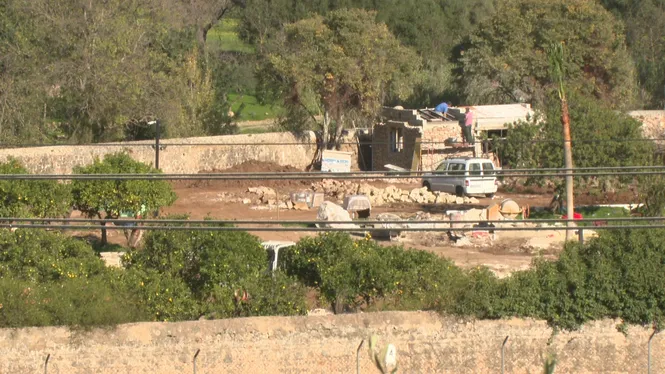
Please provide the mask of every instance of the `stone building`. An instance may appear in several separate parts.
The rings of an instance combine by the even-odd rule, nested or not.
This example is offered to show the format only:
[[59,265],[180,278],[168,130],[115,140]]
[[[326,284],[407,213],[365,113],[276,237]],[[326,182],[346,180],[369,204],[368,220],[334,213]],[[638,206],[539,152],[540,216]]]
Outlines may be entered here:
[[[405,109],[398,107],[394,108],[383,108],[382,112],[383,122],[374,126],[372,134],[372,165],[374,170],[387,170],[386,164],[413,170],[432,170],[445,158],[471,156],[478,157],[491,156],[483,153],[481,142],[477,141],[474,146],[464,144],[461,125],[463,125],[464,112],[467,107],[451,107],[447,116],[442,116],[429,109]],[[475,138],[479,139],[484,133],[491,134],[504,135],[508,124],[525,119],[534,114],[529,104],[507,104],[504,105],[470,106],[475,118],[474,131]]]

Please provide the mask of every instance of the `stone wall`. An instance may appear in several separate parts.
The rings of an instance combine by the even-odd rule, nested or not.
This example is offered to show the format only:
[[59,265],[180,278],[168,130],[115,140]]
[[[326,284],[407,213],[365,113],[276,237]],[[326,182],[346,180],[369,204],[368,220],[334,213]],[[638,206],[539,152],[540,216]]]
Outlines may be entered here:
[[[409,125],[401,122],[390,121],[385,124],[375,125],[373,135],[372,160],[374,170],[387,170],[383,165],[390,164],[411,170],[413,159],[416,139],[421,136],[421,170],[432,170],[441,161],[447,158],[473,156],[473,148],[454,148],[443,143],[450,138],[457,138],[459,142],[463,139],[460,126],[455,122],[450,122],[439,124],[426,124],[422,127]],[[399,152],[393,152],[391,148],[390,139],[392,128],[402,128],[403,134],[403,149]]]
[[462,130],[458,122],[448,122],[448,123],[433,125],[428,123],[424,129],[422,150],[421,153],[421,164],[422,170],[433,170],[442,161],[449,158],[460,157],[473,157],[473,148],[455,148],[443,143],[450,138],[456,138],[458,142],[463,141]]
[[[196,173],[200,171],[221,170],[252,160],[275,163],[281,165],[289,165],[299,168],[304,168],[310,164],[316,150],[316,139],[313,132],[299,138],[290,133],[257,134],[171,139],[161,140],[160,167],[165,173]],[[128,152],[135,159],[153,165],[155,158],[154,141],[131,142],[69,146],[49,146],[30,148],[0,149],[0,162],[10,157],[18,158],[32,173],[49,174],[70,174],[74,166],[90,164],[97,157],[101,158],[106,154],[122,151]],[[296,143],[307,143],[301,145]]]
[[[501,343],[509,336],[505,349],[505,372],[513,374],[541,373],[543,358],[551,351],[558,356],[557,373],[645,373],[647,368],[647,345],[651,329],[629,326],[626,336],[617,331],[616,321],[604,321],[587,325],[579,332],[553,334],[543,321],[512,320],[464,322],[425,312],[385,312],[359,314],[298,317],[265,317],[173,323],[143,323],[123,325],[115,329],[86,332],[54,327],[10,330],[0,330],[0,374],[30,374],[44,372],[45,357],[50,354],[48,374],[86,374],[193,373],[193,355],[200,349],[196,364],[198,373],[355,373],[356,349],[362,340],[373,334],[396,345],[399,373],[499,373],[501,366]],[[665,373],[665,336],[656,335],[652,344],[652,373]],[[360,365],[362,373],[378,373],[369,360],[366,342],[360,352]]]

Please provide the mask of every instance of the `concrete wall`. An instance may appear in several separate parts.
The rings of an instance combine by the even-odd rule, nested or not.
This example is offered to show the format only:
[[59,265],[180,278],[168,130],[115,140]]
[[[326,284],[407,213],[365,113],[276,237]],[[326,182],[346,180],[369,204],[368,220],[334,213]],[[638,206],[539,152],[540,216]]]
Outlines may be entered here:
[[[195,173],[212,169],[222,170],[247,161],[255,160],[303,168],[310,164],[316,149],[315,145],[298,145],[292,143],[317,143],[314,134],[310,132],[300,139],[289,133],[257,134],[171,139],[161,141],[164,147],[160,153],[160,168],[166,173]],[[122,151],[128,152],[133,158],[153,165],[155,158],[155,149],[150,146],[154,141],[130,142],[75,146],[51,146],[32,148],[0,149],[0,162],[10,157],[18,158],[32,173],[53,174],[70,174],[74,166],[90,164],[96,156],[101,158],[106,154]],[[239,143],[258,143],[258,145],[231,145]],[[230,145],[206,145],[211,143],[218,143]]]
[[[201,350],[197,360],[197,373],[355,373],[355,352],[361,340],[376,333],[385,342],[391,342],[396,346],[400,373],[500,373],[500,347],[506,336],[510,336],[505,348],[505,373],[542,373],[542,357],[553,351],[559,357],[556,373],[647,373],[647,345],[651,329],[630,326],[626,337],[617,331],[615,321],[604,321],[588,325],[578,332],[555,334],[541,321],[518,320],[465,322],[425,312],[388,312],[332,316],[300,317],[270,317],[174,323],[144,323],[124,325],[112,330],[98,330],[90,332],[72,332],[64,328],[36,328],[0,331],[0,374],[43,373],[45,357],[50,354],[48,374],[85,374],[193,373],[192,359],[197,349]],[[665,335],[656,335],[652,344],[652,373],[665,373]],[[361,373],[378,373],[370,362],[365,344],[360,355]]]

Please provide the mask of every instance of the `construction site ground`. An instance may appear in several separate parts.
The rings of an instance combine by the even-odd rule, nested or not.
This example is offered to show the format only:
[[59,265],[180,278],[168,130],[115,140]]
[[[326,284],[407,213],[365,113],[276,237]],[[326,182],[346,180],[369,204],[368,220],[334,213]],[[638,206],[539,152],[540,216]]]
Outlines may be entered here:
[[[500,277],[507,276],[513,271],[527,269],[535,256],[554,257],[561,249],[565,234],[563,230],[551,230],[506,231],[497,232],[494,239],[490,240],[455,243],[450,241],[446,232],[428,232],[406,233],[397,241],[378,240],[386,245],[400,244],[406,247],[429,251],[452,260],[457,264],[464,267],[486,266]],[[269,187],[282,195],[311,187],[313,180],[297,180],[275,181],[265,180],[225,181],[198,181],[176,182],[172,185],[179,199],[171,206],[163,209],[163,215],[174,214],[186,214],[192,219],[203,219],[207,217],[227,220],[291,220],[316,221],[318,209],[300,210],[271,208],[258,210],[255,204],[247,204],[227,197],[232,196],[255,200],[247,190],[251,187]],[[420,204],[399,202],[372,208],[372,216],[381,213],[392,213],[404,215],[426,212],[433,215],[442,214],[447,210],[482,209],[493,203],[509,198],[517,202],[520,206],[528,205],[533,209],[548,206],[553,194],[541,189],[535,193],[511,193],[499,191],[493,199],[482,197],[474,204]],[[315,233],[298,230],[298,225],[289,227],[296,231],[271,232],[267,231],[249,231],[263,240],[297,241],[301,238]],[[630,203],[631,196],[606,196],[599,202],[597,196],[586,196],[582,193],[578,198],[577,204],[612,203]],[[252,163],[229,171],[237,172],[296,171],[292,168]],[[406,190],[421,187],[416,183],[388,183],[381,181],[371,181],[370,185],[381,188],[391,185]],[[125,239],[121,231],[109,231],[109,242],[125,246]],[[281,225],[242,225],[249,227],[281,227]]]

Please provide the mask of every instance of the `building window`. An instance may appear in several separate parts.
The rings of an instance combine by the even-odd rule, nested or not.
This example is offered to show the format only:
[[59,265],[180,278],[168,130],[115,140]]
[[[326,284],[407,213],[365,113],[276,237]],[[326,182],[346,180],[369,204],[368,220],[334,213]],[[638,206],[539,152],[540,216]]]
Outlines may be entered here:
[[391,128],[390,133],[390,148],[392,152],[401,152],[403,149],[403,129],[394,127],[395,128]]

